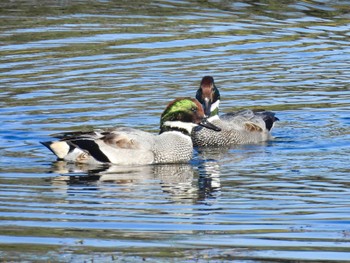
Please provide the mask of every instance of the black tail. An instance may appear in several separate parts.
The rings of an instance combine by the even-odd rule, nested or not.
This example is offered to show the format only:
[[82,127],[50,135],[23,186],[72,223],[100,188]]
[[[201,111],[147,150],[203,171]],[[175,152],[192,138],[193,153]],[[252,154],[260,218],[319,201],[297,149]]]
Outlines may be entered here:
[[[44,142],[39,142],[43,145],[49,149],[58,159],[59,160],[63,160],[66,155],[74,150],[75,147],[72,145],[68,144],[69,148],[70,149],[66,149],[66,152],[59,151],[56,149],[57,152],[55,152],[55,147],[51,146],[55,143],[55,141],[48,141]],[[60,142],[61,141],[56,141],[56,142]],[[63,156],[62,154],[63,152]]]
[[265,111],[260,113],[262,116],[265,123],[266,129],[270,131],[272,129],[274,122],[279,121],[279,120],[276,116],[275,118],[275,113],[273,112]]
[[39,142],[50,150],[50,151],[56,155],[56,153],[52,150],[50,146],[51,146],[52,142],[53,141],[48,141],[44,142]]
[[39,142],[46,147],[51,150],[50,147],[50,146],[52,143],[52,141],[48,141],[44,142]]

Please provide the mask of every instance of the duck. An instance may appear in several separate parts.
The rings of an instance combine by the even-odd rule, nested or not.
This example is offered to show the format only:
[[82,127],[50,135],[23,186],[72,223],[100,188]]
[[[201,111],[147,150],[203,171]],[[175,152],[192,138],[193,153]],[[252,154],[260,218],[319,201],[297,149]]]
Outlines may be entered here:
[[200,127],[195,127],[192,132],[191,137],[195,147],[212,147],[231,146],[237,144],[247,144],[264,142],[272,139],[271,131],[275,122],[279,120],[276,116],[274,112],[263,110],[255,110],[245,109],[234,112],[227,113],[219,116],[220,93],[214,82],[214,78],[211,76],[204,76],[201,81],[200,86],[196,93],[196,99],[202,104],[205,114],[208,118],[208,121],[221,129],[221,132],[213,132],[208,129],[203,129]]
[[168,163],[180,163],[189,162],[192,157],[193,148],[193,144],[190,136],[193,128],[199,126],[216,131],[221,131],[219,128],[207,121],[202,105],[195,98],[183,97],[171,101],[163,112],[160,119],[160,130],[159,134],[155,134],[137,129],[128,127],[118,127],[107,129],[100,129],[87,132],[74,132],[60,133],[52,136],[59,140],[40,142],[56,155],[57,159],[76,163],[99,164],[108,163],[118,165],[142,165]]

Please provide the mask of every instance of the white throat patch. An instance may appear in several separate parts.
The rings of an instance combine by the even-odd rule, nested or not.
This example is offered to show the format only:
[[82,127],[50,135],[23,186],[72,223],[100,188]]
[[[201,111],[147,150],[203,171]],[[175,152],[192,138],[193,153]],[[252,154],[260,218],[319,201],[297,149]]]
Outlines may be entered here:
[[163,125],[167,126],[171,128],[178,128],[186,130],[190,135],[191,133],[193,128],[199,125],[196,124],[191,122],[173,121],[166,121]]
[[219,108],[220,100],[217,100],[216,102],[211,105],[210,111],[213,112],[214,110]]

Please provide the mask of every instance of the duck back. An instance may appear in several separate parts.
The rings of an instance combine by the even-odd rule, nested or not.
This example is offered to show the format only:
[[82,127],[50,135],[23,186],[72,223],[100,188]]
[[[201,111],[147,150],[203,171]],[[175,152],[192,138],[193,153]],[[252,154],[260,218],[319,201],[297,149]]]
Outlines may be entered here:
[[194,146],[201,147],[214,146],[212,147],[224,146],[228,146],[236,144],[241,144],[256,143],[266,141],[272,138],[270,130],[273,126],[273,124],[277,119],[272,112],[262,111],[243,110],[240,111],[224,114],[220,116],[216,115],[210,118],[209,121],[215,125],[221,128],[221,132],[214,132],[211,130],[206,129],[202,127],[196,127],[193,131],[191,135]]

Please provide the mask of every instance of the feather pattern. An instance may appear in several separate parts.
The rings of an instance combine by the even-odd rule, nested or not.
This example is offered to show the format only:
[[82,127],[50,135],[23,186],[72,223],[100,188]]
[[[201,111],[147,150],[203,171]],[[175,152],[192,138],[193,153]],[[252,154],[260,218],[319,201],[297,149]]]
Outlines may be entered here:
[[42,142],[42,144],[48,148],[60,159],[73,162],[86,163],[112,163],[118,165],[138,165],[162,163],[175,163],[188,162],[192,156],[193,146],[190,134],[193,128],[199,126],[209,129],[221,130],[206,120],[202,106],[196,99],[188,98],[178,98],[170,103],[162,114],[160,127],[161,131],[159,135],[132,128],[123,127],[85,132],[77,132],[61,133],[53,136],[60,140],[56,141]]
[[218,115],[219,110],[220,94],[218,88],[215,86],[213,77],[209,76],[205,76],[202,80],[199,89],[197,90],[196,97],[200,103],[202,103],[204,110],[209,117],[208,121],[222,129],[220,132],[213,132],[210,130],[199,127],[195,127],[192,131],[191,137],[195,146],[205,147],[208,146],[227,146],[237,144],[257,143],[269,140],[273,138],[270,132],[274,125],[274,124],[278,119],[273,112],[262,110],[254,110],[246,109],[221,115]]

